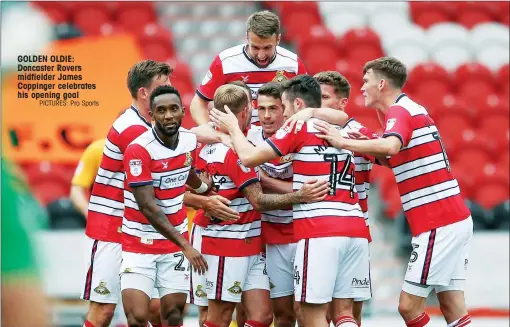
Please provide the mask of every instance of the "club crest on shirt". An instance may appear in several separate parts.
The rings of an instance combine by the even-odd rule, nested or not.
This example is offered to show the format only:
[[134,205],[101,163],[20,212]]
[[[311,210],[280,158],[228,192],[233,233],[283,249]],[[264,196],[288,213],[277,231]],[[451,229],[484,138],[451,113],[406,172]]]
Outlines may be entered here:
[[187,166],[191,165],[192,161],[192,157],[190,152],[187,152],[186,155],[186,159],[184,163],[184,166]]
[[136,177],[136,176],[140,176],[142,172],[142,161],[139,159],[131,159],[129,163],[131,176],[132,175]]
[[94,289],[95,292],[101,295],[107,295],[111,293],[106,286],[106,282],[102,281],[101,281],[97,287],[95,288]]
[[397,119],[395,118],[391,118],[387,120],[386,126],[386,130],[390,130],[395,124]]
[[212,78],[212,74],[210,70],[208,70],[206,74],[201,83],[203,85],[207,84]]
[[203,298],[207,297],[207,293],[203,290],[203,285],[197,285],[197,288],[195,292],[195,296],[197,296],[199,298]]
[[281,164],[290,162],[291,160],[291,155],[289,154],[281,157],[280,158],[280,162]]
[[247,173],[250,172],[251,169],[244,166],[242,163],[240,159],[239,160],[238,158],[237,163],[243,172]]
[[272,82],[282,82],[289,79],[284,75],[284,71],[278,71],[277,70],[276,75],[273,79]]
[[241,283],[237,281],[235,281],[233,286],[229,288],[228,289],[229,292],[233,294],[240,294],[242,293],[242,289],[240,285]]

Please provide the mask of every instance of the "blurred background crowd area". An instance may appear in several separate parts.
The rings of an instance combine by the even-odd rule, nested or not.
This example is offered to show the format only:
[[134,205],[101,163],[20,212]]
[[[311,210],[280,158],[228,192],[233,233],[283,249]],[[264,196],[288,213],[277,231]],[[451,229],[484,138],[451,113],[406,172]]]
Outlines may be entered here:
[[[394,56],[408,66],[408,79],[404,90],[411,98],[424,105],[437,125],[445,145],[454,174],[472,211],[476,231],[508,232],[510,225],[509,188],[509,2],[237,2],[225,3],[203,2],[72,2],[32,2],[16,10],[2,22],[2,35],[9,27],[5,21],[30,24],[35,20],[29,15],[42,15],[47,25],[37,25],[38,33],[46,33],[49,41],[62,51],[82,47],[95,58],[91,68],[84,68],[85,79],[95,80],[107,99],[99,107],[87,109],[45,108],[49,114],[40,115],[42,109],[38,107],[39,116],[12,114],[4,122],[3,137],[11,141],[6,152],[23,170],[33,193],[48,212],[50,231],[77,230],[81,234],[86,222],[68,200],[71,179],[82,151],[91,140],[105,136],[110,125],[121,110],[129,106],[130,100],[125,84],[126,73],[134,60],[149,59],[168,62],[174,69],[171,81],[181,92],[186,109],[215,55],[226,48],[245,42],[247,17],[257,10],[268,9],[277,13],[281,19],[282,41],[280,45],[297,53],[303,61],[309,74],[335,69],[347,77],[352,87],[347,113],[375,131],[383,131],[372,108],[364,108],[360,89],[362,82],[362,68],[365,62],[384,55]],[[374,286],[376,307],[391,307],[394,312],[403,272],[409,255],[410,237],[393,175],[389,169],[375,167],[371,179],[372,184],[369,209],[374,237],[374,278],[385,282]],[[68,142],[67,147],[49,145],[47,139],[34,131],[44,125],[50,134],[63,133],[51,129],[55,121],[71,124],[90,124],[80,134],[80,142]],[[182,125],[189,128],[195,126],[188,111]],[[20,126],[30,121],[38,126],[27,132]],[[509,308],[507,300],[493,305]],[[119,37],[128,37],[130,42],[119,41]],[[30,106],[23,102],[24,110],[32,110]],[[25,136],[29,141],[17,144]],[[3,117],[8,110],[4,103]]]

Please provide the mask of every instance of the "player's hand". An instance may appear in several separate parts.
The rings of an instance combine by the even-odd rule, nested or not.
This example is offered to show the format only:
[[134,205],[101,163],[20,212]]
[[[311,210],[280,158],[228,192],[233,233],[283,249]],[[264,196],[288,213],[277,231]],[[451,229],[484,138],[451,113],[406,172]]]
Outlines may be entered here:
[[296,113],[286,120],[282,127],[282,128],[286,128],[290,131],[295,127],[294,133],[298,133],[301,129],[304,123],[312,118],[314,109],[312,108],[305,108]]
[[329,182],[325,180],[319,180],[314,178],[305,182],[300,190],[299,190],[301,198],[301,202],[306,203],[316,202],[324,200],[328,194],[330,187]]
[[238,122],[237,118],[231,111],[227,105],[225,105],[224,108],[226,112],[225,113],[220,111],[215,108],[211,109],[210,114],[210,120],[219,128],[228,129],[229,133],[237,127],[238,129]]
[[192,266],[194,271],[200,275],[204,275],[207,270],[208,270],[208,266],[206,261],[200,252],[195,249],[191,245],[187,244],[187,246],[183,249],[183,253],[186,257]]
[[219,195],[215,195],[207,198],[203,205],[204,209],[208,215],[223,221],[228,222],[235,222],[240,218],[239,213],[232,209],[227,206],[232,202],[227,199]]
[[369,140],[369,137],[357,131],[348,131],[347,134],[350,137],[348,138],[359,140]]
[[322,121],[316,121],[313,126],[323,134],[316,134],[316,136],[327,141],[330,145],[338,149],[344,148],[346,139],[339,133],[341,132],[326,122]]

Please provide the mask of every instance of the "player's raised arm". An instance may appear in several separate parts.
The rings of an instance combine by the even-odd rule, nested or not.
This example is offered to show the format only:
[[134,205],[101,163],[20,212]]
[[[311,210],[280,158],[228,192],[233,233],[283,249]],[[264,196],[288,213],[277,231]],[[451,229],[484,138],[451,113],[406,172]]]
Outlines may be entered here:
[[349,118],[347,114],[342,111],[329,108],[306,108],[299,111],[287,119],[282,128],[288,127],[291,131],[296,124],[295,133],[299,132],[303,123],[313,118],[321,119],[331,124],[342,126],[347,122]]
[[253,183],[243,188],[242,192],[255,209],[259,211],[265,211],[288,208],[290,205],[300,203],[308,203],[322,201],[327,195],[329,190],[329,186],[328,182],[323,180],[312,179],[307,181],[299,191],[285,194],[264,194],[260,183]]

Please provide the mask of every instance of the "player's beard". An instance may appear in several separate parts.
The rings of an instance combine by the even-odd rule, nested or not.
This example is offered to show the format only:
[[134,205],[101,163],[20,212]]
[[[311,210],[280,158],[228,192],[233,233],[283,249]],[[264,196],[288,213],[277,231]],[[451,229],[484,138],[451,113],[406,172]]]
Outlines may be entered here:
[[177,121],[175,124],[175,126],[170,129],[165,127],[163,124],[157,121],[156,120],[155,124],[159,131],[164,135],[170,137],[175,135],[178,131],[180,127],[182,122],[181,121]]

